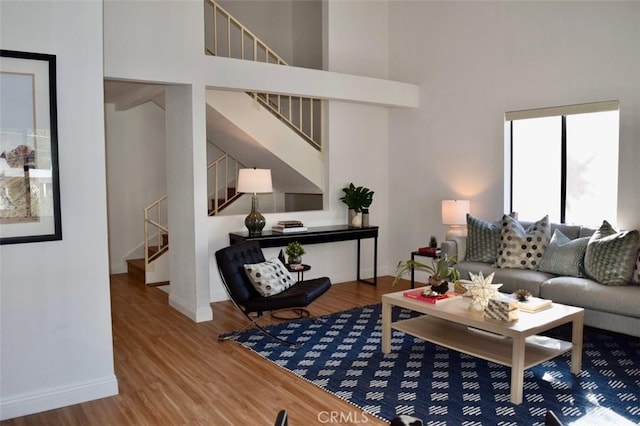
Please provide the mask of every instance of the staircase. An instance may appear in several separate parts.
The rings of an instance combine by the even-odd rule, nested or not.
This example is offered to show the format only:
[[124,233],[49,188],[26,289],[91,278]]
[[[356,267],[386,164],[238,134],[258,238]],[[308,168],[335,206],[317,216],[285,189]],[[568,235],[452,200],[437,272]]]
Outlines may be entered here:
[[[149,286],[157,286],[168,285],[169,281],[146,282],[147,278],[146,269],[146,263],[149,261],[145,258],[137,258],[135,259],[127,259],[127,274],[136,281],[143,283]],[[168,234],[162,234],[162,246],[150,246],[148,249],[147,259],[154,259],[168,251]]]
[[242,194],[236,192],[237,182],[238,170],[245,167],[231,156],[224,154],[209,164],[207,168],[207,181],[210,204],[208,214],[211,216],[218,214],[241,196]]
[[[268,46],[230,14],[213,0],[205,0],[205,53],[211,55],[237,59],[257,61],[286,66],[289,65]],[[321,152],[322,100],[315,98],[267,93],[257,93],[251,92],[247,93],[317,150]]]
[[[210,216],[217,215],[241,196],[236,190],[238,169],[245,167],[240,163],[280,170],[280,177],[274,172],[274,186],[283,192],[298,193],[321,193],[324,185],[324,168],[321,153],[322,100],[313,98],[265,93],[242,93],[207,90],[207,139],[213,139],[225,154],[208,165],[207,181],[209,202],[208,212]],[[288,64],[213,0],[204,0],[205,10],[205,54],[284,65]],[[164,285],[169,283],[169,256],[163,256],[169,249],[169,232],[166,217],[166,195],[152,203],[144,209],[144,258],[127,260],[128,273],[149,285]],[[219,142],[220,133],[232,134],[235,143],[227,141],[227,146]],[[247,154],[248,150],[237,142],[238,136],[251,146],[257,153]],[[163,108],[164,100],[154,91],[154,101]],[[274,126],[288,128],[288,135],[280,128],[271,132]],[[272,118],[269,125],[262,111]],[[266,136],[260,132],[272,135],[272,141]],[[221,130],[219,123],[226,128]],[[214,137],[209,134],[218,132]]]
[[163,256],[169,251],[169,237],[167,209],[167,196],[165,195],[156,200],[148,206],[144,208],[144,249],[143,247],[144,258],[127,259],[127,271],[129,275],[141,281],[150,286],[156,286],[169,284],[169,256]]
[[209,216],[212,216],[224,210],[224,208],[230,205],[237,199],[242,195],[236,192],[236,188],[235,187],[231,188],[227,188],[226,197],[222,198],[211,198],[211,206],[209,210]]

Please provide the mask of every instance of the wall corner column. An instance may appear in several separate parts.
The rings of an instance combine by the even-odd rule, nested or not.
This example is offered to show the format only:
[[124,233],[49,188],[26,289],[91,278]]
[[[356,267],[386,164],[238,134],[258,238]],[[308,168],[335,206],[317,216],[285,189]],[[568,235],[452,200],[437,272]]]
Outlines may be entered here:
[[210,300],[208,231],[206,166],[206,124],[205,87],[194,85],[167,86],[165,93],[167,172],[168,218],[170,241],[170,291],[169,304],[176,309],[196,322],[212,320],[213,316]]

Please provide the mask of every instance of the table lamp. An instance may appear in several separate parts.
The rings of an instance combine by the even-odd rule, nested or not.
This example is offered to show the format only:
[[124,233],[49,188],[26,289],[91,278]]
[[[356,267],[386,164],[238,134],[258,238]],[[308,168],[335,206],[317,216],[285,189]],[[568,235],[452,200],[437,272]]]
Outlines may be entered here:
[[442,200],[442,223],[450,226],[450,227],[446,234],[446,239],[449,240],[454,237],[467,235],[460,225],[466,225],[466,216],[470,210],[470,204],[469,200]]
[[260,213],[259,209],[257,193],[272,193],[271,169],[258,169],[254,168],[252,169],[240,169],[238,176],[238,187],[237,189],[239,193],[252,193],[252,204],[251,211],[245,219],[245,225],[247,228],[250,236],[260,235],[266,223],[264,216]]

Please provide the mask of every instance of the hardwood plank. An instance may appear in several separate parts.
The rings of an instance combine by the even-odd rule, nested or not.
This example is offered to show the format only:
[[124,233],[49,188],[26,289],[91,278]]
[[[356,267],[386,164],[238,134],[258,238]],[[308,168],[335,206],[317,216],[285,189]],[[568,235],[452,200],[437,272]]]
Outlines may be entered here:
[[[123,274],[111,276],[111,296],[115,370],[119,383],[119,395],[59,409],[3,421],[2,426],[41,425],[167,425],[172,424],[207,425],[272,425],[280,408],[288,410],[290,426],[327,424],[328,412],[338,412],[357,422],[364,423],[365,417],[359,409],[270,363],[251,351],[233,342],[216,340],[219,334],[243,328],[246,320],[229,301],[213,303],[214,320],[196,324],[168,306],[168,295],[158,288],[145,286]],[[409,288],[409,282],[405,279],[395,287],[391,287],[392,277],[378,277],[378,287],[356,282],[334,284],[328,292],[309,307],[310,314],[317,316],[380,302],[382,294]],[[366,424],[375,426],[387,423],[366,415]],[[279,322],[266,315],[262,324]]]

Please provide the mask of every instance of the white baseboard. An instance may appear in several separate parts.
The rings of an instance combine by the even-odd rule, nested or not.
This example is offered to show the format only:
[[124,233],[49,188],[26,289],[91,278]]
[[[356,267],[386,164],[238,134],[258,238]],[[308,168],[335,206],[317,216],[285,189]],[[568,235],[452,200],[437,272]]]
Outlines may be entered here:
[[225,290],[220,287],[213,289],[211,289],[210,294],[210,299],[211,303],[216,302],[229,300],[229,297]]
[[15,397],[3,398],[0,404],[0,420],[4,420],[77,404],[118,394],[118,387],[117,378],[113,375],[107,377],[73,385],[49,389],[44,391],[40,391]]
[[209,321],[213,319],[213,315],[212,310],[210,304],[205,307],[199,307],[194,310],[192,307],[179,298],[170,293],[169,298],[169,305],[184,315],[191,319],[196,323],[200,322]]

